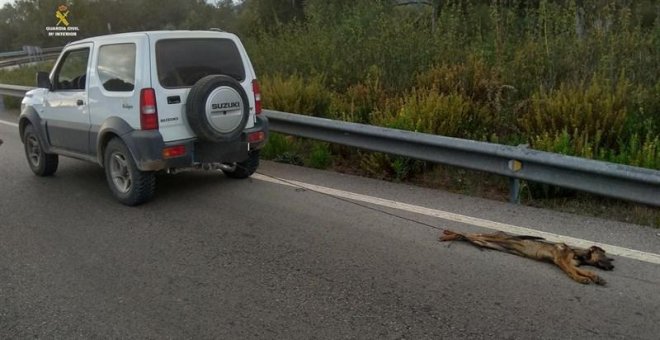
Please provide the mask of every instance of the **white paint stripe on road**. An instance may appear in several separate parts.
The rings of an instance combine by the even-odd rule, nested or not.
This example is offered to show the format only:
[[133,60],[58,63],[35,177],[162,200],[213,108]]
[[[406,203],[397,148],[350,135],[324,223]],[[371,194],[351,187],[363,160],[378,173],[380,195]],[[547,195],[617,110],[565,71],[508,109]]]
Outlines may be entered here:
[[660,254],[650,253],[632,249],[556,234],[498,222],[424,207],[376,197],[359,194],[306,183],[300,182],[294,180],[273,178],[259,174],[254,174],[252,178],[268,182],[303,188],[342,198],[410,212],[440,218],[446,220],[468,224],[509,233],[520,234],[542,237],[551,242],[562,242],[573,246],[585,248],[595,245],[605,249],[608,253],[619,256],[637,260],[656,264],[660,264]]
[[0,124],[3,124],[15,127],[18,127],[18,124],[16,123],[6,121],[2,120],[0,120]]

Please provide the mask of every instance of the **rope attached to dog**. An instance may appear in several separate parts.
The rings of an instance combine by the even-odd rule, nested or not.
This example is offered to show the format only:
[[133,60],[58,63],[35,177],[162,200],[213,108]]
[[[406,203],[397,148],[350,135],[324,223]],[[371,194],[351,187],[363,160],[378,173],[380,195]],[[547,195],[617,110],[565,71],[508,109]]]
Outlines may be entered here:
[[[371,206],[340,197],[327,193],[315,190],[310,188],[304,187],[281,178],[270,175],[257,171],[256,173],[261,175],[287,184],[293,187],[297,190],[314,192],[314,193],[333,198],[340,201],[355,205],[359,207],[377,212],[393,217],[410,222],[438,230],[442,231],[445,229],[430,224],[407,217],[403,216]],[[237,166],[241,166],[237,164]]]

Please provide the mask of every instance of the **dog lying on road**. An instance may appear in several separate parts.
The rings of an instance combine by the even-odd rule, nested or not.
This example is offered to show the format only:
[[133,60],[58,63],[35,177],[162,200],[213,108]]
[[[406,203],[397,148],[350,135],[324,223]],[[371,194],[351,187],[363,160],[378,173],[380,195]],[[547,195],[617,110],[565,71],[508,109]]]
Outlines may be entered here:
[[611,270],[615,267],[610,263],[614,260],[606,256],[602,248],[593,246],[588,249],[575,248],[562,243],[554,243],[547,241],[540,237],[521,235],[513,235],[502,232],[498,232],[490,234],[463,234],[444,229],[439,241],[466,241],[476,246],[505,252],[542,261],[552,262],[565,272],[571,279],[584,284],[594,283],[604,285],[605,281],[593,272],[578,268],[581,265],[591,265],[606,270]]

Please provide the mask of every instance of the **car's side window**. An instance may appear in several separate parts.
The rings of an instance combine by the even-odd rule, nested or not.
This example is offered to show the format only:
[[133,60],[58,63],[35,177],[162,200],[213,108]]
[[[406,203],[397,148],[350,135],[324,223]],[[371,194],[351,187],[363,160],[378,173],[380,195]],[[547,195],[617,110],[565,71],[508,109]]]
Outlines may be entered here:
[[115,91],[124,92],[134,90],[135,78],[136,52],[136,45],[131,43],[117,44],[101,46],[99,49],[99,54],[97,66],[97,71],[100,82],[106,91]]
[[89,56],[89,48],[83,48],[81,49],[71,50],[66,53],[54,76],[54,86],[55,90],[84,90],[86,83],[86,74]]

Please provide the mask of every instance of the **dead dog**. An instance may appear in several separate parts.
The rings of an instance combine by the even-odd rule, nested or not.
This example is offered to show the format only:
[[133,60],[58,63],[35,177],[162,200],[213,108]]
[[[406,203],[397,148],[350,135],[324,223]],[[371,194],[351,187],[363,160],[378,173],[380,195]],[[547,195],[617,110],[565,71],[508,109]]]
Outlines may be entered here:
[[549,242],[540,237],[523,235],[513,235],[502,232],[498,232],[490,234],[473,234],[467,233],[463,234],[448,230],[444,230],[439,241],[466,241],[476,246],[505,252],[541,261],[552,262],[565,272],[571,279],[584,284],[595,283],[601,285],[607,283],[601,277],[590,271],[578,268],[581,265],[589,265],[611,271],[614,267],[611,263],[614,259],[607,257],[603,249],[596,246],[585,249],[567,246],[566,244]]

